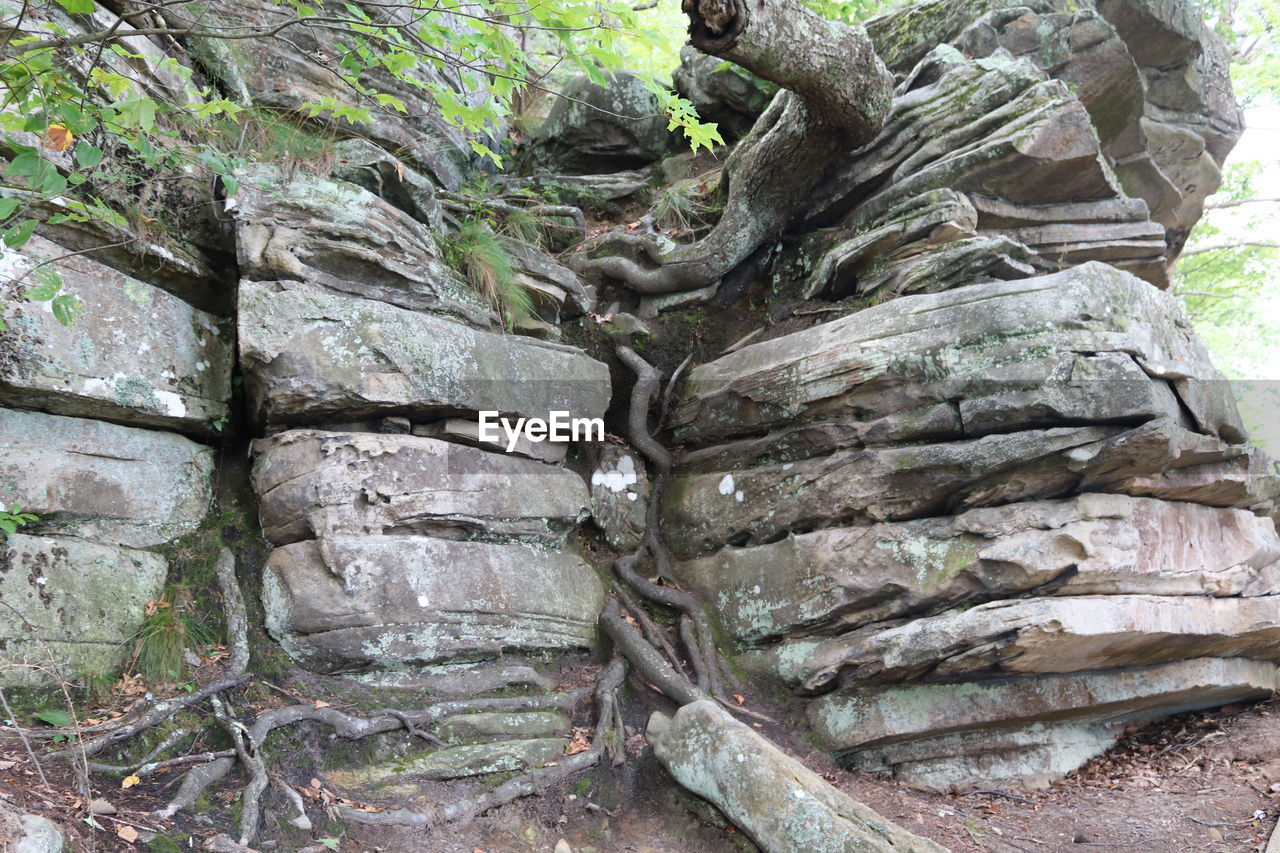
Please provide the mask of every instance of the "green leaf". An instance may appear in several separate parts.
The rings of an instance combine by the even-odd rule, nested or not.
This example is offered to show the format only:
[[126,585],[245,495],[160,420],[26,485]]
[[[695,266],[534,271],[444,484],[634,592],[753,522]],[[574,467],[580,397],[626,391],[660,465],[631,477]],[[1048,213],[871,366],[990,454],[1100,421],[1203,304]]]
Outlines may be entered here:
[[17,529],[17,525],[15,521],[7,518],[0,518],[0,530],[3,530],[6,534],[11,535],[15,533]]
[[65,326],[69,327],[73,325],[77,317],[83,310],[83,305],[77,297],[71,294],[63,294],[54,298],[51,303],[51,308],[56,319]]
[[42,167],[43,162],[34,151],[26,151],[14,157],[6,171],[7,174],[16,177],[30,177],[36,175]]
[[57,0],[58,4],[64,8],[67,12],[75,14],[91,14],[95,8],[95,4],[94,0]]
[[19,200],[15,198],[0,198],[0,221],[7,219],[14,213],[19,205]]
[[40,267],[33,271],[32,275],[37,278],[40,283],[26,290],[24,294],[31,301],[41,302],[53,299],[61,289],[63,284],[61,277],[57,272],[49,267]]
[[82,140],[77,143],[75,150],[75,158],[78,165],[82,168],[91,168],[99,164],[103,158],[103,153],[101,149],[87,142]]
[[67,711],[59,709],[49,709],[35,714],[33,718],[52,727],[65,727],[71,725],[72,719],[70,715]]
[[32,236],[38,224],[37,220],[32,219],[23,221],[3,231],[0,237],[6,246],[13,249],[21,248]]

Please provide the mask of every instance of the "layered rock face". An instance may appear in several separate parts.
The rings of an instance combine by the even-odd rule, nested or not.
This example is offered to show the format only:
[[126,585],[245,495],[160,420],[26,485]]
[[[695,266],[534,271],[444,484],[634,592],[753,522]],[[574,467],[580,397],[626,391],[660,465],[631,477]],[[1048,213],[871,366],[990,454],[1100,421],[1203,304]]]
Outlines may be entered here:
[[112,671],[129,656],[148,601],[161,597],[168,570],[166,558],[150,550],[197,529],[211,498],[215,452],[204,444],[226,422],[231,388],[232,355],[226,322],[161,287],[84,256],[62,258],[70,250],[37,236],[20,251],[4,249],[3,264],[12,282],[36,264],[52,260],[66,287],[87,306],[73,329],[60,324],[45,305],[23,302],[10,282],[2,300],[8,333],[0,363],[0,402],[21,408],[0,408],[0,488],[6,501],[40,517],[38,524],[0,542],[0,593],[9,607],[0,608],[0,684],[46,685]]
[[1271,695],[1280,658],[1280,543],[1273,518],[1279,488],[1273,463],[1249,447],[1225,379],[1213,368],[1176,300],[1163,293],[1167,271],[1241,127],[1217,44],[1180,6],[1119,1],[1067,12],[1046,4],[923,4],[871,23],[869,29],[899,81],[891,117],[879,139],[837,161],[808,207],[807,234],[782,255],[783,284],[804,297],[861,296],[872,306],[804,330],[746,346],[691,370],[666,425],[684,448],[660,513],[679,580],[704,597],[743,664],[809,697],[810,722],[824,744],[848,764],[938,789],[1046,782],[1104,750],[1127,721]]
[[[394,771],[381,763],[350,771],[346,784],[420,797],[416,783],[538,767],[564,753],[574,699],[527,664],[580,667],[593,646],[605,592],[595,568],[568,547],[568,535],[590,515],[591,497],[582,477],[561,466],[565,445],[520,442],[511,451],[487,441],[477,414],[546,418],[555,410],[573,419],[602,417],[611,394],[608,368],[575,348],[500,332],[490,311],[443,261],[428,225],[352,183],[311,177],[280,185],[251,172],[234,210],[242,279],[239,289],[239,352],[252,415],[269,436],[253,442],[253,486],[259,497],[263,531],[273,546],[261,584],[267,630],[299,665],[314,672],[352,676],[382,688],[407,687],[440,695],[528,694],[528,711],[503,714],[495,721],[468,714],[446,722],[447,746],[411,757]],[[524,267],[553,275],[571,275],[535,249],[524,247]],[[589,300],[586,291],[574,278],[563,294]]]

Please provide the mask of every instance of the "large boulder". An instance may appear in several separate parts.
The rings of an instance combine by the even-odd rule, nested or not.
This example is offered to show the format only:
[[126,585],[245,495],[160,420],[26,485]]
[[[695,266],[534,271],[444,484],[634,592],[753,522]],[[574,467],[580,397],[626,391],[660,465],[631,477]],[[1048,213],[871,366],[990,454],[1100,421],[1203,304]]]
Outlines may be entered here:
[[262,525],[267,538],[277,545],[334,534],[412,534],[452,538],[479,536],[519,537],[550,544],[561,544],[567,531],[588,513],[588,490],[578,474],[528,459],[417,436],[292,430],[254,442],[254,488],[259,497]]
[[605,85],[594,83],[585,77],[576,78],[564,88],[547,118],[532,136],[532,143],[537,147],[537,156],[555,168],[571,173],[609,173],[640,167],[660,159],[669,148],[668,120],[660,108],[656,97],[633,74],[619,73],[611,76]]
[[413,536],[336,536],[286,545],[273,551],[264,570],[263,597],[268,629],[290,655],[310,669],[326,672],[386,668],[493,657],[504,651],[563,652],[592,647],[598,614],[603,605],[603,588],[594,571],[576,555],[525,545],[446,540]]
[[566,411],[573,418],[602,416],[610,396],[608,368],[577,349],[510,335],[476,330],[431,314],[412,311],[383,302],[333,292],[300,282],[245,282],[240,287],[239,328],[240,355],[252,409],[260,421],[273,425],[308,424],[390,414],[429,420],[462,412],[493,411],[547,419],[549,411]]
[[213,450],[174,433],[147,430],[97,421],[0,408],[0,492],[6,500],[40,516],[40,530],[135,548],[153,547],[194,531],[207,512],[212,491]]
[[670,718],[656,712],[650,719],[646,733],[656,756],[680,784],[714,804],[762,849],[771,853],[946,853],[941,845],[909,833],[837,789],[709,699],[684,705]]
[[0,596],[8,606],[0,609],[0,685],[55,685],[62,681],[113,672],[128,658],[132,643],[143,623],[145,603],[160,597],[168,571],[164,557],[145,551],[92,543],[70,537],[36,536],[19,533],[0,541]]
[[56,320],[49,303],[25,302],[17,292],[36,285],[36,279],[30,276],[21,288],[0,284],[0,300],[9,346],[0,351],[0,402],[47,410],[58,414],[114,420],[142,426],[157,426],[210,435],[226,421],[231,393],[231,345],[229,323],[191,306],[168,292],[81,255],[69,257],[67,249],[35,235],[21,250],[5,249],[0,258],[6,276],[18,277],[38,265],[61,257],[51,267],[62,279],[62,290],[79,298],[85,309],[71,328]]

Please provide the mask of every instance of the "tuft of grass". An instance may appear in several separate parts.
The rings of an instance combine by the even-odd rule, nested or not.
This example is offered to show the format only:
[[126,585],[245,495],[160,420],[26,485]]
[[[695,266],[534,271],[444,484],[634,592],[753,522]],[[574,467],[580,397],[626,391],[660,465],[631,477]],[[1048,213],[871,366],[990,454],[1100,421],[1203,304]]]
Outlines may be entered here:
[[187,668],[182,656],[185,649],[201,650],[216,643],[216,634],[200,618],[194,598],[185,586],[177,584],[167,587],[161,598],[148,604],[143,626],[138,635],[134,665],[137,671],[151,684],[180,681]]
[[720,178],[720,169],[715,169],[701,175],[676,182],[657,191],[651,210],[653,221],[663,231],[695,232],[710,227],[720,212],[720,207],[715,200]]
[[509,256],[489,224],[479,219],[474,218],[463,221],[457,231],[445,240],[445,255],[449,264],[459,271],[501,317],[508,332],[531,316],[533,307],[531,295],[517,280]]

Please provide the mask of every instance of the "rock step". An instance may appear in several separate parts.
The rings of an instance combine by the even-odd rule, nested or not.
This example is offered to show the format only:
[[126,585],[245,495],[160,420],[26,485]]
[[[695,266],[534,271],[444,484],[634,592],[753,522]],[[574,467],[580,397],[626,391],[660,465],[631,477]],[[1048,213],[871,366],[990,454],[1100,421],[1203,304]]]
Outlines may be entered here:
[[996,508],[971,509],[956,516],[815,531],[757,547],[723,549],[712,556],[676,564],[677,578],[708,600],[724,632],[741,644],[753,645],[788,636],[846,630],[897,617],[1036,590],[1053,595],[1116,594],[1251,596],[1280,593],[1280,539],[1271,520],[1240,510],[1117,495],[1089,494],[1061,501],[1032,501]]
[[481,535],[527,538],[562,544],[566,533],[589,512],[588,489],[581,478],[568,470],[500,452],[492,452],[436,439],[399,434],[341,433],[312,430],[291,430],[254,442],[253,484],[260,500],[260,515],[265,536],[277,545],[334,534],[409,534],[459,538]]
[[898,683],[927,677],[931,681],[953,682],[1011,675],[1053,674],[1146,665],[1202,657],[1243,658],[1280,662],[1280,594],[1246,598],[1214,598],[1198,596],[1103,595],[997,601],[882,628],[872,626],[830,639],[787,640],[767,654],[786,680],[807,690],[818,690],[839,675],[846,684]]
[[309,424],[382,415],[404,415],[424,420],[486,410],[546,419],[550,411],[565,411],[573,418],[602,416],[610,399],[609,368],[575,348],[539,342],[523,337],[477,330],[434,315],[295,282],[245,282],[240,285],[239,318],[240,357],[250,397],[250,408],[259,421],[271,425]]
[[403,666],[492,657],[504,651],[572,651],[592,647],[604,596],[601,582],[593,570],[575,554],[538,549],[528,545],[454,541],[412,536],[334,536],[282,546],[271,553],[264,571],[263,594],[268,629],[289,654],[312,671],[327,672]]
[[1235,658],[1201,658],[1145,667],[951,684],[921,684],[844,689],[814,699],[809,706],[810,723],[828,748],[842,754],[976,730],[1021,728],[1035,724],[1063,722],[1109,724],[1203,709],[1234,702],[1253,701],[1271,696],[1277,686],[1277,667],[1273,663]]

